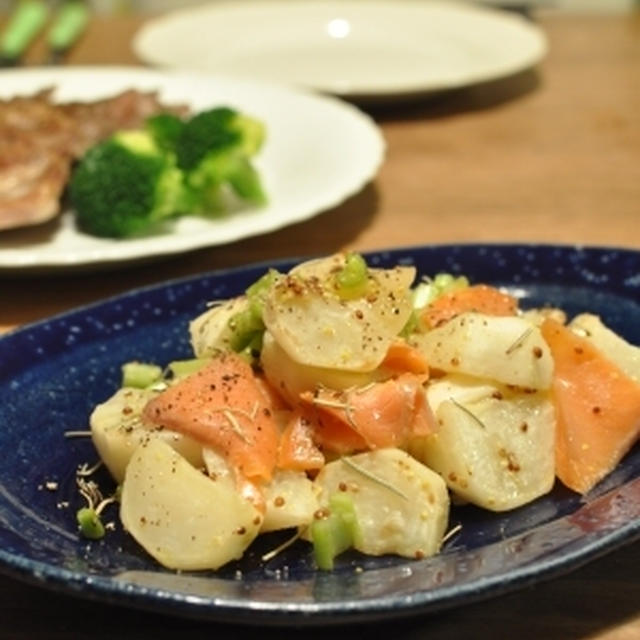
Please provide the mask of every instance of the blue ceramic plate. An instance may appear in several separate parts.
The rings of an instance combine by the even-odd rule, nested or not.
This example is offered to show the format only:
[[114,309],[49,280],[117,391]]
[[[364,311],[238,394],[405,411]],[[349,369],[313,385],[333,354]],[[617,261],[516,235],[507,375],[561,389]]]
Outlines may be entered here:
[[[278,535],[265,536],[242,561],[217,573],[177,574],[159,568],[118,528],[98,543],[78,538],[73,515],[80,504],[74,488],[76,465],[97,460],[89,440],[64,438],[64,431],[85,429],[92,406],[108,397],[118,387],[121,362],[137,358],[162,362],[189,356],[187,321],[205,309],[205,301],[234,296],[265,271],[265,264],[193,277],[139,290],[25,328],[0,339],[0,448],[3,460],[0,470],[0,567],[9,575],[52,589],[114,603],[183,615],[243,623],[314,624],[359,621],[434,611],[499,594],[567,571],[597,556],[640,537],[640,447],[635,447],[612,474],[584,499],[558,486],[550,495],[508,514],[492,514],[468,507],[454,509],[450,523],[463,526],[439,556],[419,561],[391,558],[367,558],[345,555],[334,573],[315,573],[307,544],[299,542],[266,563],[260,556],[284,540]],[[586,309],[601,315],[606,323],[633,343],[640,343],[640,251],[590,248],[506,245],[465,245],[410,248],[372,254],[368,259],[373,265],[415,264],[419,272],[429,275],[442,270],[465,273],[474,280],[508,286],[522,298],[522,305],[556,304],[573,314]],[[292,262],[273,265],[285,270]]]

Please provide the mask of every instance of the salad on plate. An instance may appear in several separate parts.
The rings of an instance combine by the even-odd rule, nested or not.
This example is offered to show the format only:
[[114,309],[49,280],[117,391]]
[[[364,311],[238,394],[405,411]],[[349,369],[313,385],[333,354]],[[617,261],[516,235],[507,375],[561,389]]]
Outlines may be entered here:
[[118,486],[114,496],[98,501],[89,480],[78,483],[88,505],[76,514],[81,532],[91,539],[105,535],[99,514],[106,504],[117,501],[123,527],[160,565],[177,570],[217,569],[241,557],[261,533],[290,529],[289,542],[307,540],[318,569],[331,570],[340,554],[350,548],[374,557],[389,554],[418,559],[437,553],[455,530],[450,521],[450,505],[468,503],[497,513],[515,509],[550,492],[557,481],[578,494],[586,494],[615,467],[636,442],[640,429],[640,348],[625,341],[587,311],[570,318],[559,308],[521,309],[518,298],[508,291],[449,274],[417,274],[414,267],[372,268],[358,253],[341,253],[299,264],[286,273],[270,270],[238,297],[215,301],[188,325],[194,358],[166,363],[124,362],[122,387],[92,411],[90,424],[94,446]]

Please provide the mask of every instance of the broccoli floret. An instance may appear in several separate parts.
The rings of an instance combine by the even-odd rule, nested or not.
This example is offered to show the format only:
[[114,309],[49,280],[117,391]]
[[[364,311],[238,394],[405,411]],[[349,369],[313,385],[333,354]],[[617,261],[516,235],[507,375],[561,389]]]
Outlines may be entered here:
[[72,177],[69,188],[70,201],[75,210],[80,228],[96,236],[121,238],[149,230],[153,225],[179,212],[186,212],[191,206],[188,201],[188,192],[185,188],[182,171],[177,167],[174,155],[162,150],[148,131],[136,130],[120,132],[89,149],[80,161]]
[[164,219],[184,214],[216,214],[229,209],[229,191],[241,200],[259,204],[267,202],[259,175],[250,161],[263,144],[265,134],[263,123],[229,108],[221,107],[203,112],[185,120],[173,114],[161,114],[148,118],[142,130],[120,132],[91,148],[79,162],[69,186],[70,202],[75,209],[80,228],[94,235],[121,238],[145,232]]
[[150,134],[157,145],[162,149],[174,153],[177,141],[180,136],[185,124],[184,120],[175,114],[161,113],[148,118],[145,123],[145,128]]
[[225,209],[224,189],[227,184],[240,199],[258,204],[264,204],[267,199],[258,174],[250,159],[261,149],[265,136],[264,126],[261,122],[227,107],[219,107],[198,114],[185,122],[176,139],[175,148],[178,166],[185,172],[186,182],[191,192],[194,204],[203,213],[215,213]]
[[211,152],[227,150],[237,145],[242,134],[231,125],[236,115],[235,111],[226,107],[220,107],[199,113],[188,120],[184,125],[176,141],[176,152],[178,164],[181,169],[188,171],[195,169],[205,156]]

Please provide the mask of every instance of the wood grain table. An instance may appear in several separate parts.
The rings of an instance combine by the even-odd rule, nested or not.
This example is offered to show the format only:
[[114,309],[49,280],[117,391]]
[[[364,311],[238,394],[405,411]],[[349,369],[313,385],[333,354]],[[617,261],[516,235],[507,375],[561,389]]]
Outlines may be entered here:
[[[548,12],[535,16],[549,37],[550,53],[537,70],[427,100],[369,108],[388,142],[386,161],[376,179],[351,199],[309,221],[264,236],[118,270],[48,275],[0,274],[0,332],[131,288],[175,277],[256,261],[295,255],[326,253],[343,248],[362,250],[428,243],[514,241],[640,247],[640,15],[559,15]],[[634,640],[640,638],[640,544],[635,542],[569,574],[508,595],[436,615],[381,626],[304,632],[307,637],[318,638],[330,633],[342,637],[374,638],[386,633],[392,638],[562,640]],[[254,629],[188,621],[75,599],[0,577],[0,638],[167,638],[172,637],[201,638],[227,634],[237,639],[258,636]],[[96,19],[69,59],[68,64],[137,64],[129,44],[143,17],[104,17]],[[27,61],[36,65],[45,55],[41,45],[35,46]]]

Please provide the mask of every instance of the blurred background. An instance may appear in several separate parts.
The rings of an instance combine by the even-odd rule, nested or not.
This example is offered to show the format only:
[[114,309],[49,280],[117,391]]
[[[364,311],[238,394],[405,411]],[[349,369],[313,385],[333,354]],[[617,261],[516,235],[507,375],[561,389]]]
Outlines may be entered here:
[[[627,11],[640,4],[640,0],[475,0],[479,3],[495,6],[541,8],[568,11]],[[182,7],[208,3],[214,0],[86,0],[93,10],[106,13],[117,12],[157,13]],[[0,0],[0,12],[8,12],[15,5],[17,0]],[[289,0],[293,2],[304,2],[304,0]],[[244,0],[234,0],[239,3]]]

